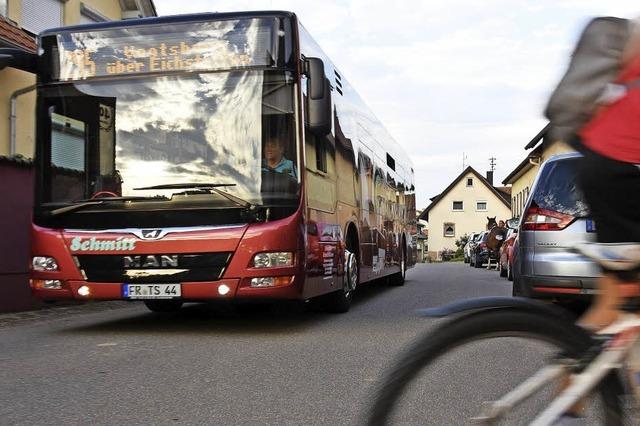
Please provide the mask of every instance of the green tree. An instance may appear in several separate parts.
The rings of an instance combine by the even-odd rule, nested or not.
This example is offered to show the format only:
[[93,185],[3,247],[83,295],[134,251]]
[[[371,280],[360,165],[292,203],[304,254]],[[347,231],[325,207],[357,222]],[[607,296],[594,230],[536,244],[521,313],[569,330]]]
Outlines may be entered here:
[[455,243],[458,248],[459,249],[463,249],[467,243],[469,239],[469,235],[467,234],[465,234],[455,241]]

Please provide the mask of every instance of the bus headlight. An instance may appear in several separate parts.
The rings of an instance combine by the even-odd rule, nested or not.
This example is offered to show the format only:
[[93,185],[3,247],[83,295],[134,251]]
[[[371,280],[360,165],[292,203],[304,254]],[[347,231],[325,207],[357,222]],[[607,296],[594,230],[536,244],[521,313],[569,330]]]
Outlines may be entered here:
[[285,286],[291,284],[293,280],[293,276],[283,276],[279,277],[271,277],[251,278],[251,287],[257,288],[272,287],[276,287]]
[[51,280],[32,279],[30,282],[31,287],[35,289],[58,290],[62,289],[62,281],[58,280]]
[[255,255],[253,259],[253,267],[258,268],[266,268],[279,267],[292,266],[294,257],[292,252],[272,252],[270,253],[260,253]]
[[58,271],[58,266],[57,261],[53,257],[43,256],[34,256],[32,259],[32,266],[33,270],[38,271]]

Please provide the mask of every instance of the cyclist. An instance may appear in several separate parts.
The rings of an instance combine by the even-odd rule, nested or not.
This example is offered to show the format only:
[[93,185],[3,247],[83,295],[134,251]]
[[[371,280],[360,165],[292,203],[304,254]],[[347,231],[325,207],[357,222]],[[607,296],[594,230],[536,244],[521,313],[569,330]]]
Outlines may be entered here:
[[[624,97],[600,110],[578,134],[584,157],[578,179],[595,222],[598,243],[626,244],[632,251],[640,249],[640,168],[636,165],[640,164],[640,83],[640,25],[636,24],[623,54],[621,72],[616,83],[627,84],[627,91]],[[619,308],[627,297],[640,295],[640,282],[637,277],[626,277],[605,270],[598,282],[598,293],[591,307],[580,319],[581,325],[591,328],[600,328],[614,321],[619,313]],[[607,257],[603,248],[602,256]]]

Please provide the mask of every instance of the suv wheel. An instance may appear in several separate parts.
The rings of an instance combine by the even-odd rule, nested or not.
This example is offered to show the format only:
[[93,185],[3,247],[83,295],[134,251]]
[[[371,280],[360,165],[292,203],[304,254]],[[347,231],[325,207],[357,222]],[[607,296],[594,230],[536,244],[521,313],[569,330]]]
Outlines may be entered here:
[[514,276],[512,288],[512,295],[515,297],[521,297],[530,298],[531,294],[530,290],[526,289],[523,284],[521,279],[518,277]]

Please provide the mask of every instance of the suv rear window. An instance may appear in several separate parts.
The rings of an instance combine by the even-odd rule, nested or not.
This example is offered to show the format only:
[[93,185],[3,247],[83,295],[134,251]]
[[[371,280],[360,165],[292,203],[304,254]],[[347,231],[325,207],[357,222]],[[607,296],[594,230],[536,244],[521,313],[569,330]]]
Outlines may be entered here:
[[544,166],[532,196],[532,203],[541,208],[577,217],[585,217],[589,216],[589,211],[583,196],[577,184],[577,169],[579,162],[579,158],[568,159],[555,161],[549,163]]

